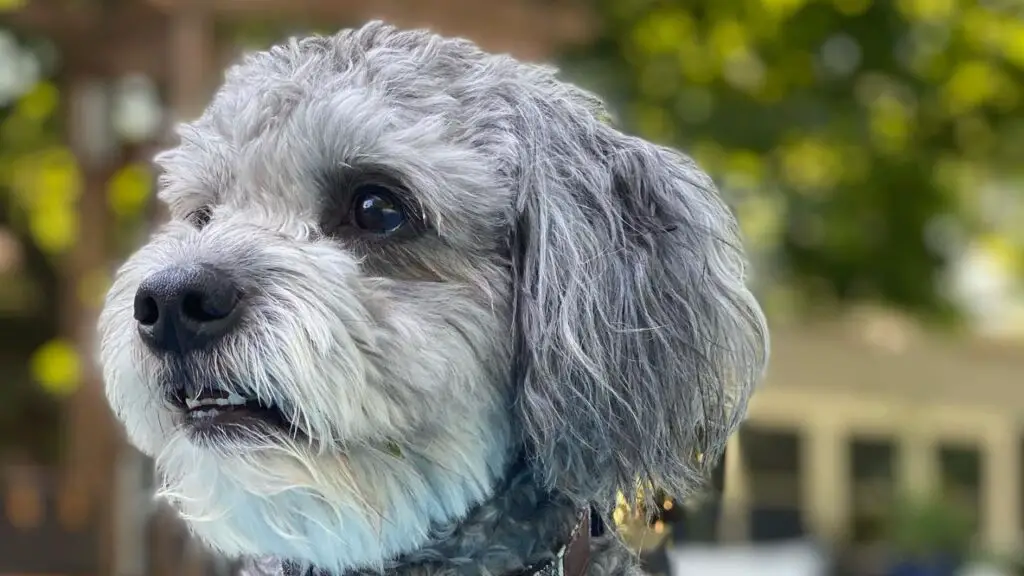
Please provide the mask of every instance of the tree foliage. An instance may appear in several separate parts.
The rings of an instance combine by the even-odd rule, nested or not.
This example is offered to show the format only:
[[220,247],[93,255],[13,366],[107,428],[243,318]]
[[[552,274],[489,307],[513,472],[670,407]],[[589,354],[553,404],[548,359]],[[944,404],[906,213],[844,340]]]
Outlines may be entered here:
[[[62,270],[70,264],[74,247],[84,232],[116,237],[140,228],[151,193],[153,175],[148,167],[130,164],[115,171],[104,190],[108,207],[117,225],[114,230],[97,230],[93,224],[80,221],[79,205],[84,189],[84,177],[78,161],[68,146],[62,111],[67,105],[56,81],[57,67],[41,69],[40,79],[0,107],[0,229],[10,241],[7,248],[17,253],[17,258],[8,258],[0,268],[0,338],[4,352],[0,361],[5,383],[0,389],[0,452],[14,448],[36,458],[53,458],[59,438],[56,400],[75,391],[80,382],[84,360],[80,356],[80,343],[70,342],[60,330]],[[75,288],[84,304],[93,304],[105,290],[107,270],[105,266],[86,273]],[[21,48],[31,56],[37,44],[20,37]]]
[[961,0],[593,0],[604,29],[596,44],[569,56],[569,67],[602,74],[600,88],[614,95],[620,120],[647,136],[688,150],[714,175],[735,205],[750,241],[759,255],[762,284],[795,288],[801,299],[882,302],[928,318],[947,318],[954,310],[939,279],[947,264],[963,246],[960,240],[987,228],[993,216],[980,210],[982,192],[1018,180],[1024,143],[1024,11],[1019,2]]

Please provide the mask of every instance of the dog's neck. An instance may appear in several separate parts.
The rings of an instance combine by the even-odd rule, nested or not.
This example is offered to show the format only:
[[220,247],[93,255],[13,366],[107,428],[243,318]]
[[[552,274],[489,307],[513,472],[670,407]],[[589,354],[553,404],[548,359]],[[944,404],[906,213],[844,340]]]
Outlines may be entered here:
[[[442,573],[448,576],[478,576],[482,574],[527,576],[540,573],[559,573],[564,561],[561,555],[568,551],[577,556],[570,561],[575,565],[585,567],[589,559],[591,525],[580,518],[589,519],[589,514],[581,515],[580,509],[567,499],[540,488],[528,466],[519,460],[511,468],[490,499],[477,506],[464,518],[452,523],[435,527],[427,544],[385,564],[383,572],[391,576],[427,576]],[[337,575],[315,568],[306,568],[286,562],[269,561],[251,572],[288,576],[378,576],[381,572],[374,570],[352,570],[343,575]]]

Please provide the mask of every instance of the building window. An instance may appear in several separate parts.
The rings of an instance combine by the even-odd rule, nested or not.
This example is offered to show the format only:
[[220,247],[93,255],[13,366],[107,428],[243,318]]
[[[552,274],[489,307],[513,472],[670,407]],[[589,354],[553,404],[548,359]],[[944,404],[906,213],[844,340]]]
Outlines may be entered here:
[[976,446],[958,445],[942,445],[939,450],[942,497],[947,501],[961,508],[970,518],[975,530],[980,527],[982,506],[981,499],[981,452]]
[[852,441],[849,447],[850,469],[852,477],[850,498],[851,522],[850,536],[855,543],[870,543],[879,541],[883,536],[886,521],[896,495],[896,473],[897,450],[893,439],[861,438]]
[[804,531],[800,507],[802,487],[801,439],[797,430],[747,426],[741,430],[739,439],[750,491],[750,534],[753,541],[767,541],[782,540],[803,537]]

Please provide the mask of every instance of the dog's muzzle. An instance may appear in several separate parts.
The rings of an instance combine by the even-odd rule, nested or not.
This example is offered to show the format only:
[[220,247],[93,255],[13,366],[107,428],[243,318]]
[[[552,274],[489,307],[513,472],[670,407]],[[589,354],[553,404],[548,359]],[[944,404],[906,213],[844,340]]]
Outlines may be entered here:
[[165,366],[162,385],[170,402],[182,411],[184,421],[194,435],[205,437],[233,432],[243,432],[258,427],[291,428],[281,411],[251,395],[240,393],[244,386],[232,386],[200,364],[197,354],[213,348],[236,329],[245,306],[244,292],[228,273],[209,264],[167,267],[145,278],[137,290],[134,300],[134,314],[140,339],[155,354],[162,358]]

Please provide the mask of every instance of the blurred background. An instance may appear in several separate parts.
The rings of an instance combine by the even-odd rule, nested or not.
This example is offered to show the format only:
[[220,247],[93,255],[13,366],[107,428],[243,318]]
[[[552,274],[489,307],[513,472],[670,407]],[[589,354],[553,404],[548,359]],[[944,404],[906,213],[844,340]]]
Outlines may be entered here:
[[773,326],[773,355],[768,381],[754,398],[748,422],[727,450],[724,487],[689,502],[665,500],[652,523],[622,505],[614,514],[653,572],[688,574],[951,574],[981,565],[1014,574],[1024,540],[1024,1],[1005,0],[0,0],[0,574],[65,574],[134,576],[230,574],[230,563],[207,556],[151,498],[154,481],[150,463],[125,445],[107,410],[92,361],[94,317],[115,265],[161,219],[148,160],[171,139],[170,126],[198,114],[228,63],[241,53],[295,34],[335,31],[376,17],[470,38],[491,50],[560,64],[566,78],[602,93],[624,128],[691,152],[713,176],[739,215],[755,265],[753,283]]

